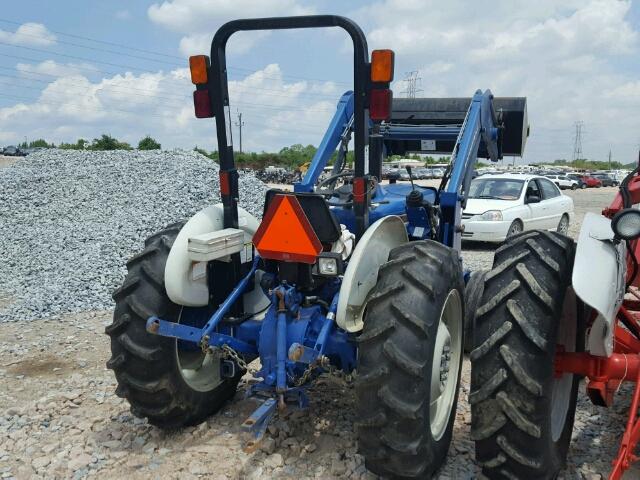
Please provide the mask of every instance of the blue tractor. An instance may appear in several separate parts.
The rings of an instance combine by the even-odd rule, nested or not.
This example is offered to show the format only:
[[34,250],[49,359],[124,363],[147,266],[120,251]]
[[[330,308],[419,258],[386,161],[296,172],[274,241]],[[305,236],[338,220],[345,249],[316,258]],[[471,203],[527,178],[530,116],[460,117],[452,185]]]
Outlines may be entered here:
[[[211,55],[190,57],[196,117],[215,118],[220,162],[221,203],[206,207],[186,222],[171,225],[147,239],[144,250],[128,261],[128,276],[114,295],[116,303],[113,323],[105,329],[111,340],[112,356],[108,363],[118,379],[117,393],[129,401],[133,413],[164,429],[200,423],[235,395],[240,378],[249,371],[256,379],[245,394],[259,400],[258,409],[243,422],[248,450],[255,449],[277,410],[308,407],[308,387],[320,374],[338,371],[355,375],[357,439],[368,469],[380,475],[401,478],[428,478],[442,465],[451,440],[463,354],[465,283],[469,275],[463,271],[460,253],[462,209],[478,156],[496,161],[506,154],[521,155],[527,134],[526,103],[522,98],[494,99],[490,92],[477,91],[472,99],[392,99],[394,53],[390,50],[374,50],[370,59],[365,36],[357,24],[343,17],[325,15],[229,21],[213,37]],[[354,90],[345,93],[303,180],[291,191],[271,190],[266,194],[262,222],[238,206],[238,180],[229,125],[229,103],[225,49],[228,37],[239,31],[334,27],[345,29],[354,45]],[[451,161],[439,188],[380,182],[383,157],[407,152],[452,152]],[[331,177],[318,181],[336,149],[337,153]],[[346,154],[352,138],[354,147],[353,171],[346,170]]]

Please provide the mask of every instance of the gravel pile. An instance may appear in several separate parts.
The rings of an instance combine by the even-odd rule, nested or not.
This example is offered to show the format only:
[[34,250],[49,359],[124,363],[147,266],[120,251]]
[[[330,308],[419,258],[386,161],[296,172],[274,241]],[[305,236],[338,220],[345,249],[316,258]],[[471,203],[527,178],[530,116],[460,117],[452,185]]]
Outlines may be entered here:
[[[126,259],[141,248],[146,237],[168,224],[191,216],[206,205],[219,201],[218,167],[213,161],[194,151],[126,151],[92,152],[61,150],[44,150],[0,170],[0,321],[39,318],[45,318],[63,313],[112,307],[111,293],[124,279]],[[267,186],[250,174],[242,174],[240,180],[240,204],[259,217]]]

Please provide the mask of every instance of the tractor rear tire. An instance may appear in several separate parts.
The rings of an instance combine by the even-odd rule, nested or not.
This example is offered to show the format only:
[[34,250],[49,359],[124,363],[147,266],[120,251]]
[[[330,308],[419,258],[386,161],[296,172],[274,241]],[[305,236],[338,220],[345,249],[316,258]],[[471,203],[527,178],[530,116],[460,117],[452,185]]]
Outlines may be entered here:
[[[428,240],[409,243],[391,250],[387,263],[380,267],[377,283],[370,295],[365,312],[364,328],[359,337],[357,377],[355,389],[357,398],[356,430],[360,452],[369,470],[383,477],[408,479],[429,478],[443,464],[450,444],[455,417],[462,358],[464,319],[464,286],[460,259],[457,252],[437,242]],[[431,384],[434,368],[437,379]]]
[[476,459],[488,479],[555,479],[565,462],[573,427],[579,377],[568,373],[558,379],[554,375],[554,362],[557,345],[563,345],[566,351],[580,351],[580,305],[571,288],[574,248],[574,241],[555,232],[531,231],[509,239],[496,251],[492,270],[486,275],[484,292],[474,331],[476,346],[470,355],[472,370],[469,400],[472,412],[472,438],[475,442]]
[[[105,328],[105,333],[111,337],[112,356],[106,366],[114,371],[118,384],[115,394],[129,401],[133,415],[148,419],[149,423],[162,428],[171,429],[197,424],[221,408],[224,403],[234,395],[242,372],[232,378],[225,378],[215,385],[204,382],[195,386],[186,381],[180,361],[181,356],[176,339],[149,334],[146,330],[146,320],[154,315],[168,321],[179,322],[182,307],[172,302],[167,295],[164,284],[164,269],[170,249],[183,224],[177,223],[169,226],[147,239],[144,250],[130,259],[127,265],[128,273],[122,286],[112,294],[116,304],[112,324]],[[193,363],[199,351],[185,353]]]
[[472,272],[470,277],[465,287],[464,299],[465,301],[465,319],[464,342],[464,352],[469,353],[474,347],[474,337],[473,333],[475,326],[475,322],[476,312],[482,298],[484,287],[484,279],[488,271],[486,270],[478,270]]

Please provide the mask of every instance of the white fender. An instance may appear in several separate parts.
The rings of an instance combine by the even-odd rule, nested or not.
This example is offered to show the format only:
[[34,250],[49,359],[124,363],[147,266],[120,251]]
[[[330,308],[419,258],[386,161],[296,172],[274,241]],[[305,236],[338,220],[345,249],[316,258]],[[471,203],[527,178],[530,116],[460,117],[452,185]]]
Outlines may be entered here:
[[377,281],[379,267],[387,262],[390,250],[409,241],[404,223],[399,216],[388,216],[380,219],[368,228],[356,246],[351,256],[342,281],[336,315],[336,324],[348,332],[359,332],[363,327],[363,313],[367,297]]
[[[223,209],[222,204],[215,204],[205,208],[196,214],[186,223],[177,236],[168,256],[165,268],[165,285],[168,296],[175,304],[194,307],[207,305],[209,300],[209,291],[205,275],[201,275],[194,279],[193,270],[194,263],[188,256],[188,239],[196,235],[216,231],[223,229]],[[244,244],[250,244],[253,236],[259,225],[259,221],[244,209],[238,207],[239,221],[239,228],[244,231]],[[246,294],[244,298],[246,311],[255,312],[260,311],[268,306],[269,300],[259,287]],[[259,275],[256,275],[256,282],[259,282]]]
[[578,240],[572,278],[573,287],[576,294],[583,302],[597,311],[598,315],[588,334],[586,349],[592,354],[602,356],[611,356],[613,349],[613,342],[615,318],[625,294],[626,265],[626,247],[624,242],[614,243],[610,219],[590,212],[585,215]]

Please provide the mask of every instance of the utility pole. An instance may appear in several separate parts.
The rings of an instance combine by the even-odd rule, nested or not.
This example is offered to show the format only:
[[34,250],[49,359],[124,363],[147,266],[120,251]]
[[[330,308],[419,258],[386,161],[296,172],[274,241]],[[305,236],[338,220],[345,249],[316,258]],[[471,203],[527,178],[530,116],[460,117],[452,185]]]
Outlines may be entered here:
[[421,82],[421,77],[418,77],[418,71],[410,71],[412,72],[407,72],[404,81],[406,84],[406,89],[402,92],[406,98],[416,98],[416,93],[423,91],[418,87],[420,80]]
[[575,124],[575,129],[574,145],[573,158],[574,164],[577,160],[582,158],[582,137],[584,122],[582,121],[576,121]]
[[609,170],[611,170],[611,161],[612,153],[610,148],[609,152],[608,157]]
[[242,120],[242,113],[238,111],[237,114],[238,119],[235,123],[235,125],[239,127],[239,153],[242,153],[242,127],[244,126],[244,122]]

